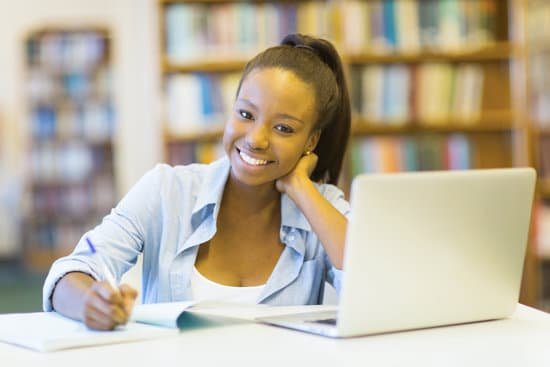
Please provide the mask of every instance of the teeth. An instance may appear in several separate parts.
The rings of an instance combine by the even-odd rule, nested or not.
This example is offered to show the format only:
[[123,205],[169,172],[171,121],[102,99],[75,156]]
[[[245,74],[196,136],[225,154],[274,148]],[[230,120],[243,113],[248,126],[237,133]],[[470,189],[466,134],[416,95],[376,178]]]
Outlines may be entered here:
[[242,159],[247,163],[251,165],[259,166],[260,165],[265,165],[269,162],[266,160],[261,160],[253,158],[241,151],[239,151],[239,154]]

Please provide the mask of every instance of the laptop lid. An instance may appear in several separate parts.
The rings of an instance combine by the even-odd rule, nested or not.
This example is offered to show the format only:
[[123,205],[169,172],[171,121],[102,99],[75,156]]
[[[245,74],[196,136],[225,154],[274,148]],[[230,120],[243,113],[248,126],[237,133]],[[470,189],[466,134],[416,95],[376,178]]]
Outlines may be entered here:
[[518,300],[525,251],[527,242],[536,175],[532,168],[512,168],[483,170],[417,172],[389,174],[365,174],[357,176],[353,182],[351,192],[351,215],[348,225],[344,270],[338,317],[338,335],[343,336],[360,335],[485,320],[506,317],[512,313]]

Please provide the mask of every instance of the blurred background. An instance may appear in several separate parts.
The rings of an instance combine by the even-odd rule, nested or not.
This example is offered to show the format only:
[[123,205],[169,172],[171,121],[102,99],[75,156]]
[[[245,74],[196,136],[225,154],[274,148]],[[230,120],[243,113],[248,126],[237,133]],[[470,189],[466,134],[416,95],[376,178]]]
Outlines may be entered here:
[[[225,117],[232,103],[242,69],[249,58],[262,49],[276,44],[288,33],[300,32],[325,37],[336,44],[346,67],[354,113],[352,138],[340,186],[347,194],[352,177],[361,172],[379,172],[533,166],[539,175],[521,294],[521,302],[542,309],[550,310],[550,72],[550,2],[543,0],[325,0],[321,1],[155,0],[0,0],[0,313],[40,311],[42,282],[53,260],[69,253],[84,232],[94,227],[141,176],[159,162],[178,164],[212,161],[223,154],[219,143]],[[126,276],[129,283],[140,284],[139,266]]]

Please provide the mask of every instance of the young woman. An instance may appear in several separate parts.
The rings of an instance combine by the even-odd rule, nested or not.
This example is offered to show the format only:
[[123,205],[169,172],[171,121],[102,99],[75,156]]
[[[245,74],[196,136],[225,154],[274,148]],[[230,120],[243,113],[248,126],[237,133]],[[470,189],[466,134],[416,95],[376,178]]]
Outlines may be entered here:
[[[71,255],[58,260],[53,264],[44,286],[44,309],[57,311],[97,329],[110,329],[127,321],[137,292],[127,285],[113,286],[105,280],[109,273],[118,279],[135,263],[138,255],[143,254],[142,299],[143,303],[212,299],[236,302],[282,305],[318,304],[322,302],[324,281],[329,281],[338,291],[349,205],[336,185],[350,132],[350,102],[339,55],[328,41],[297,34],[287,36],[280,46],[270,48],[257,55],[246,66],[239,85],[233,110],[226,124],[223,139],[226,157],[208,165],[169,166],[159,165],[144,176],[98,226],[84,235]],[[87,240],[94,243],[97,251],[92,255]]]

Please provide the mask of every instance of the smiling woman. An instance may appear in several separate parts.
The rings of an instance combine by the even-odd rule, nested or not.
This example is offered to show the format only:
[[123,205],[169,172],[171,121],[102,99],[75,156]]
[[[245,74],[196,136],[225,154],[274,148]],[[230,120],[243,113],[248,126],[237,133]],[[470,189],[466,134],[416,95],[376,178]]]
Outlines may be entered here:
[[313,150],[319,138],[319,131],[315,129],[316,121],[315,96],[313,88],[301,80],[291,71],[271,67],[257,70],[250,74],[242,84],[232,114],[226,124],[224,136],[224,148],[232,164],[231,178],[253,185],[266,184],[272,188],[273,181],[288,174],[295,166],[305,152]]
[[44,308],[84,321],[91,328],[110,329],[127,321],[137,292],[127,285],[111,286],[105,279],[112,275],[119,279],[135,262],[138,255],[143,254],[143,292],[141,296],[143,303],[195,300],[217,300],[284,305],[318,304],[322,302],[325,280],[339,289],[349,204],[335,184],[340,172],[350,130],[350,104],[339,55],[328,41],[297,34],[286,36],[281,45],[264,50],[247,64],[240,82],[233,110],[227,121],[223,139],[226,156],[210,165],[167,166],[159,165],[140,180],[101,224],[82,236],[93,240],[98,254],[91,256],[83,239],[79,242],[72,254],[55,262],[44,285]]

